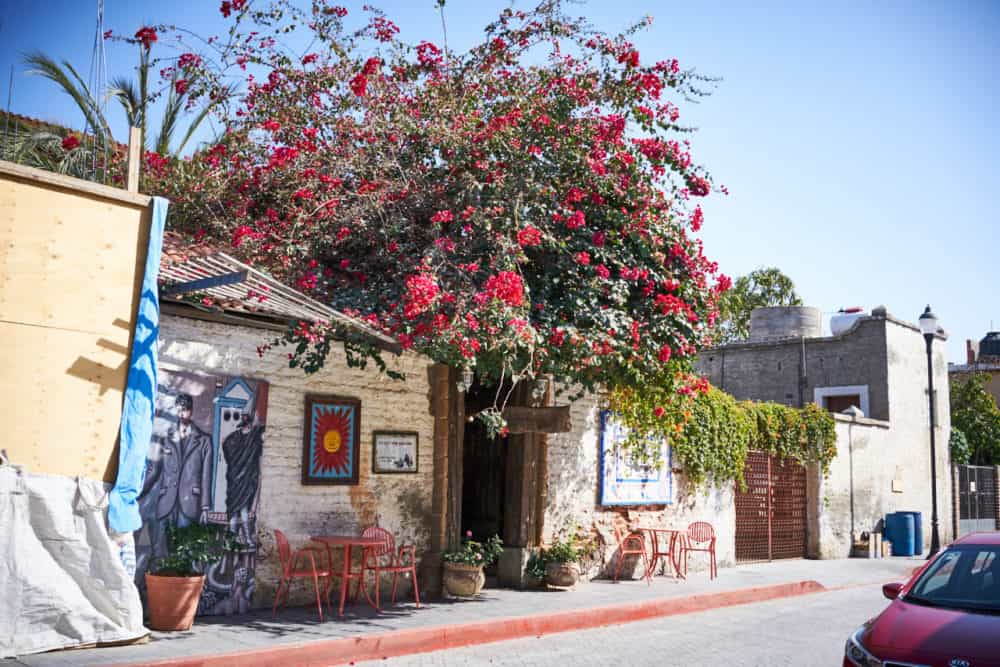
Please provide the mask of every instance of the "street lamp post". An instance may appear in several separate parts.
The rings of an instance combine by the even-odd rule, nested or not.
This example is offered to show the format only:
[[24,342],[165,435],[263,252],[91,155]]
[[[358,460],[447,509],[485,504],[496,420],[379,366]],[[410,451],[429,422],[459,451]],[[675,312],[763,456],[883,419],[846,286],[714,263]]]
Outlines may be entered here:
[[928,378],[929,421],[930,437],[932,491],[931,544],[928,558],[932,557],[940,550],[939,526],[937,496],[936,455],[935,438],[935,403],[933,377],[932,343],[938,328],[938,320],[928,304],[923,314],[919,318],[919,324],[926,343]]

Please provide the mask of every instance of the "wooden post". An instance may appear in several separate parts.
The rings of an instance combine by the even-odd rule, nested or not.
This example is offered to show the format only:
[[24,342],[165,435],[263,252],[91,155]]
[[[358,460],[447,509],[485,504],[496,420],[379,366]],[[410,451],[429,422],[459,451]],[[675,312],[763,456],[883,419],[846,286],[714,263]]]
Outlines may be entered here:
[[142,150],[142,139],[141,130],[136,127],[131,127],[129,134],[126,187],[127,191],[135,193],[139,191],[139,181],[140,165]]

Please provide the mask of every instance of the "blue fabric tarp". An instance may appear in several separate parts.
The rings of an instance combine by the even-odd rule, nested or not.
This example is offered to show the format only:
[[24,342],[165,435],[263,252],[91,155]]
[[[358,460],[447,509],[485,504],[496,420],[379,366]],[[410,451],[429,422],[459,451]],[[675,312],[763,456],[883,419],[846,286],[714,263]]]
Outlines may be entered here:
[[137,500],[143,485],[146,459],[152,432],[157,390],[157,345],[159,326],[158,278],[168,201],[158,197],[153,199],[152,219],[140,301],[136,320],[120,430],[120,445],[117,478],[109,498],[108,518],[111,531],[119,533],[131,533],[142,526]]

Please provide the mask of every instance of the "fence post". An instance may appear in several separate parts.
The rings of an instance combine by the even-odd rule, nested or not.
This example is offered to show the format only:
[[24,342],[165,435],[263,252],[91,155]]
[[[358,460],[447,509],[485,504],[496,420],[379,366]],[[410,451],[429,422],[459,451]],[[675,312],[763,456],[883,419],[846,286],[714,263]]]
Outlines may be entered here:
[[129,134],[127,165],[126,189],[130,192],[138,192],[139,184],[139,174],[142,149],[142,137],[140,129],[136,127],[131,127]]

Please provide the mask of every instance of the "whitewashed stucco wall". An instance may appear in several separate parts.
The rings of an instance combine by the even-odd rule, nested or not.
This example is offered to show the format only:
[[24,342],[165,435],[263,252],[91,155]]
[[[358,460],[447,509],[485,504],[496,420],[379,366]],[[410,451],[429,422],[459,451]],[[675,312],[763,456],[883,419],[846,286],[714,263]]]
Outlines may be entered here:
[[[854,421],[838,414],[836,427],[838,453],[826,477],[818,482],[818,537],[810,540],[812,554],[822,558],[847,558],[851,549],[851,495],[853,486],[855,535],[876,530],[887,513],[898,511],[920,511],[923,515],[923,540],[925,552],[931,541],[931,483],[926,353],[925,342],[919,331],[889,320],[886,324],[889,414],[889,421],[862,419]],[[937,460],[939,531],[943,545],[954,539],[951,519],[952,485],[948,448],[950,428],[946,346],[944,341],[935,340],[933,362],[936,397],[937,427],[935,431]]]
[[[661,525],[666,527],[685,528],[693,521],[702,520],[712,523],[717,535],[717,558],[720,566],[732,565],[735,559],[735,513],[733,487],[691,489],[681,473],[674,473],[674,496],[672,504],[634,507],[603,507],[599,505],[600,422],[598,401],[591,396],[571,403],[572,430],[567,433],[549,435],[548,441],[548,488],[543,539],[548,542],[558,535],[579,527],[599,537],[601,547],[596,555],[596,562],[588,574],[594,576],[607,574],[609,566],[614,568],[617,548],[613,531],[613,520],[620,515],[632,525]],[[708,562],[706,554],[691,555],[690,570],[707,570]]]
[[[385,355],[390,368],[407,374],[405,382],[388,379],[371,367],[366,370],[347,368],[342,351],[335,348],[322,371],[310,376],[288,367],[286,354],[280,347],[260,357],[256,349],[276,334],[264,330],[165,315],[161,319],[159,357],[163,368],[243,376],[269,382],[267,421],[261,467],[261,492],[257,530],[261,543],[256,572],[255,606],[270,606],[279,577],[273,530],[281,529],[295,547],[307,544],[310,534],[355,533],[375,523],[393,532],[400,542],[415,543],[418,555],[428,550],[433,467],[433,420],[429,412],[428,360],[415,354]],[[330,394],[361,399],[361,420],[359,482],[357,486],[306,486],[301,483],[304,402],[306,393]],[[375,429],[417,431],[419,435],[418,470],[416,474],[372,474],[372,433]],[[311,593],[302,584],[293,588],[290,604],[307,602]]]

